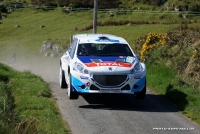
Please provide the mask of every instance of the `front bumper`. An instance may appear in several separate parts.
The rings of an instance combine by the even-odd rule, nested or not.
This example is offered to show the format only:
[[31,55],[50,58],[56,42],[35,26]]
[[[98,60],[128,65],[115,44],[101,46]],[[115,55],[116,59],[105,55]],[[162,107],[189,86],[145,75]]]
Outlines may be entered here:
[[71,74],[72,78],[72,83],[71,83],[76,92],[81,93],[129,93],[140,92],[146,85],[146,76],[141,74],[123,74],[115,75],[117,74],[112,75],[108,75],[94,74],[90,75],[82,74],[75,72]]

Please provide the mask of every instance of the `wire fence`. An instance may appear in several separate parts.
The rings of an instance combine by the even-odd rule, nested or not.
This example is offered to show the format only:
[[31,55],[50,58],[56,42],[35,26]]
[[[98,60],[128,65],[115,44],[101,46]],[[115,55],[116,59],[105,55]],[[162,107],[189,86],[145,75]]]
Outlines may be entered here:
[[[200,15],[200,12],[184,11],[174,11],[160,10],[156,11],[152,10],[141,10],[137,9],[133,10],[114,9],[98,9],[98,13],[99,12],[111,13],[119,15],[128,14],[137,13],[154,14],[180,14],[180,13],[189,15],[198,16]],[[94,9],[92,8],[80,8],[66,7],[50,6],[44,6],[32,5],[28,5],[21,3],[14,3],[4,2],[0,2],[0,7],[5,6],[3,7],[12,8],[32,8],[44,10],[53,10],[57,8],[62,8],[62,10],[69,12],[93,12]]]

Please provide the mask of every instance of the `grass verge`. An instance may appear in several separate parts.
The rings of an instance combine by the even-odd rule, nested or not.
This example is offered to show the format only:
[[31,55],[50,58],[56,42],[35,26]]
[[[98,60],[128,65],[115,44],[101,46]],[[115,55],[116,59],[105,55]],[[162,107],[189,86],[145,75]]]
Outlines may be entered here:
[[62,120],[54,99],[48,84],[43,81],[41,77],[34,75],[30,71],[19,72],[14,70],[8,66],[0,63],[0,114],[1,118],[0,119],[0,133],[25,133],[29,134],[38,133],[54,133],[65,134],[70,132],[68,127],[66,123]]
[[184,83],[180,77],[173,75],[175,74],[174,70],[170,67],[161,64],[153,65],[149,63],[146,63],[148,71],[147,76],[147,84],[149,88],[154,90],[156,93],[169,100],[176,104],[177,110],[184,114],[192,120],[200,124],[200,96],[199,92],[196,88],[191,86],[186,83]]

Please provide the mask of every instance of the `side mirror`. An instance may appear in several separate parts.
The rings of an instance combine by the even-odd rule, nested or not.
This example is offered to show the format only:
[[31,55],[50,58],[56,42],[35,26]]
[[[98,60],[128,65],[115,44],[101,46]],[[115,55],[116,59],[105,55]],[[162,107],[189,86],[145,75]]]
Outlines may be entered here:
[[140,56],[139,55],[135,56],[139,59],[137,60],[140,60]]
[[72,44],[73,38],[72,34],[70,37],[70,44]]

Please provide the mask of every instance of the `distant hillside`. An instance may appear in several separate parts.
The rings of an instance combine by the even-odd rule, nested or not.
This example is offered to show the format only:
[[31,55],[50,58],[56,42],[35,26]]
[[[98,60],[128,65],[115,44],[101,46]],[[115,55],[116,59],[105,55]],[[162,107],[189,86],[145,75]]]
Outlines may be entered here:
[[[110,1],[106,0],[98,0],[98,7],[101,9],[109,9],[113,8],[128,9],[147,10],[158,10],[177,11],[187,11],[200,12],[200,0],[155,0],[114,0]],[[17,0],[1,0],[4,2],[8,2],[22,3],[28,5],[48,6],[57,6],[61,7],[66,6],[66,7],[85,8],[93,8],[94,6],[94,0],[41,0],[43,1],[37,0],[23,0],[25,1],[18,0],[18,2],[15,1]]]

